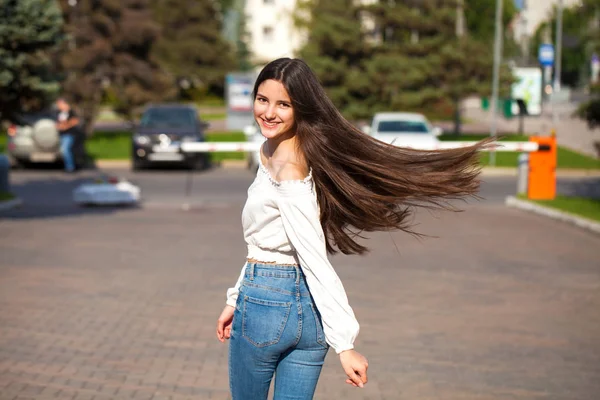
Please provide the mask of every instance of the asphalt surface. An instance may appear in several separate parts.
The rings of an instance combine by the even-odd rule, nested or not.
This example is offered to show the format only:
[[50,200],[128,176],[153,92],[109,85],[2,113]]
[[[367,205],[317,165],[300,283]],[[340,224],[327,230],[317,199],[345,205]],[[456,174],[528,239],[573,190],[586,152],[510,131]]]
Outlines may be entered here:
[[[245,255],[239,216],[253,174],[237,168],[194,173],[191,188],[187,196],[188,171],[114,171],[140,185],[145,205],[139,208],[77,207],[70,202],[70,189],[98,175],[96,170],[68,176],[57,170],[17,171],[11,175],[14,190],[24,201],[23,207],[0,214],[0,400],[27,399],[228,399],[227,349],[214,338],[215,321],[224,304],[226,288],[235,282]],[[372,251],[364,256],[332,256],[361,326],[356,348],[369,358],[370,381],[364,390],[347,386],[336,355],[330,351],[317,391],[316,399],[483,399],[598,400],[600,389],[600,237],[570,225],[503,206],[505,196],[515,194],[515,177],[486,177],[481,191],[484,200],[467,204],[463,213],[419,213],[417,230],[432,236],[421,240],[399,232],[369,234],[366,242]],[[560,179],[559,191],[597,192],[598,178]],[[192,204],[188,212],[180,208],[185,203]]]

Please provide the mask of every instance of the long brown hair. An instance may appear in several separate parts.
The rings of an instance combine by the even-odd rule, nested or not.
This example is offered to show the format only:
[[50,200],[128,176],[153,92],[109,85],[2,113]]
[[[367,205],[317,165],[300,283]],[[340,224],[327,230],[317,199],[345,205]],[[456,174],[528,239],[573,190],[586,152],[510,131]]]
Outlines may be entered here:
[[410,218],[415,206],[456,210],[448,201],[476,195],[479,188],[478,176],[479,172],[478,151],[488,145],[489,141],[483,141],[469,147],[449,150],[426,151],[403,148],[384,143],[360,131],[342,116],[327,96],[317,77],[303,60],[282,58],[267,64],[257,78],[254,88],[254,97],[262,81],[270,79],[281,82],[289,94],[294,112],[298,145],[312,171],[320,212],[320,219],[326,238],[328,252],[334,253],[338,250],[346,254],[363,253],[369,250],[355,240],[364,231],[374,231],[398,229],[413,234],[418,234],[411,229]]

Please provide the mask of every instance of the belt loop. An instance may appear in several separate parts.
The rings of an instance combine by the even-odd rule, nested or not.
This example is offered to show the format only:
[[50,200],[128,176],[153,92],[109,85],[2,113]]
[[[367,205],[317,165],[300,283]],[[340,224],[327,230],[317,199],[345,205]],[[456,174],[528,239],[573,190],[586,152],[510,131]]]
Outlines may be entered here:
[[250,263],[249,268],[250,266],[250,273],[249,271],[250,278],[249,276],[251,282],[252,280],[253,282],[254,276],[254,268],[255,264],[254,263]]
[[295,265],[296,273],[296,285],[298,285],[300,280],[300,276],[301,272],[300,267],[299,265]]

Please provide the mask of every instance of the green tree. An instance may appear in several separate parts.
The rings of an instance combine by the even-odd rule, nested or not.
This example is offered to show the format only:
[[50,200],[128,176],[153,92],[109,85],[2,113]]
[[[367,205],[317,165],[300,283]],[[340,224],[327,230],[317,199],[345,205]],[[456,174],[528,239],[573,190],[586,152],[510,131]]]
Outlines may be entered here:
[[0,118],[9,118],[19,112],[43,107],[59,90],[59,84],[55,75],[52,70],[50,53],[55,50],[63,37],[62,31],[63,21],[60,8],[54,0],[0,0]]
[[174,88],[173,79],[164,73],[152,56],[153,43],[159,38],[160,28],[152,19],[152,14],[147,0],[110,0],[80,1],[71,7],[66,0],[60,0],[67,23],[67,30],[70,35],[69,45],[60,60],[65,74],[64,91],[81,111],[87,133],[91,134],[93,124],[103,97],[107,92],[113,100],[115,111],[132,121],[139,108],[149,102],[168,99],[173,96]]
[[[588,34],[590,21],[592,14],[588,13],[585,8],[579,5],[563,9],[563,29],[562,46],[561,69],[561,82],[565,85],[575,87],[584,83],[585,77],[588,73],[587,67],[590,54],[587,48],[589,39]],[[557,11],[555,7],[553,11],[548,19],[540,24],[533,35],[530,51],[530,56],[537,61],[537,54],[539,46],[544,42],[545,31],[549,33],[549,39],[551,43],[554,43],[556,36],[556,19]]]
[[[381,1],[370,7],[369,11],[374,15],[380,34],[380,41],[375,50],[375,56],[364,62],[374,96],[369,96],[371,100],[369,107],[371,113],[386,110],[409,110],[423,112],[433,117],[443,117],[450,114],[455,116],[455,132],[460,133],[460,101],[470,95],[483,95],[491,92],[492,57],[489,44],[468,33],[461,35],[457,29],[457,0],[431,0],[421,2]],[[502,69],[502,90],[506,94],[510,80],[510,74],[507,69]]]
[[[493,42],[495,34],[495,24],[496,0],[465,0],[465,15],[468,32],[480,40],[487,42]],[[502,21],[505,28],[512,22],[518,11],[513,0],[503,0],[503,6]]]
[[343,114],[351,117],[361,115],[360,111],[357,106],[357,101],[360,97],[360,90],[354,92],[352,88],[361,88],[356,80],[362,80],[361,63],[369,53],[361,22],[360,10],[352,0],[306,0],[299,3],[296,15],[296,24],[309,33],[305,46],[300,50],[300,55],[313,69],[326,89],[329,96]]
[[[153,53],[165,69],[180,80],[184,79],[196,88],[222,96],[226,73],[236,68],[235,57],[232,47],[222,35],[223,24],[221,7],[212,0],[152,0],[152,6],[154,17],[161,28],[161,34],[158,39]],[[222,6],[229,6],[229,1]]]
[[[587,23],[587,29],[584,35],[586,53],[589,57],[588,60],[590,60],[592,54],[600,55],[600,3],[596,0],[583,0],[582,5],[581,12],[589,16]],[[591,128],[600,127],[600,83],[598,82],[590,87],[591,99],[580,106],[577,112],[578,116],[586,120]]]

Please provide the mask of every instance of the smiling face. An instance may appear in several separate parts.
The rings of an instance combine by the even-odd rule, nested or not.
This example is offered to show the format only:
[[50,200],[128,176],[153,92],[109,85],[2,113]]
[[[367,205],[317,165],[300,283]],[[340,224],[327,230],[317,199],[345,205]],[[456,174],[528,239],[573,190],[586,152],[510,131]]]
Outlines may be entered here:
[[289,135],[293,135],[294,123],[294,113],[289,95],[281,82],[269,79],[261,83],[258,88],[254,103],[254,117],[260,128],[262,135],[268,139],[280,138]]

